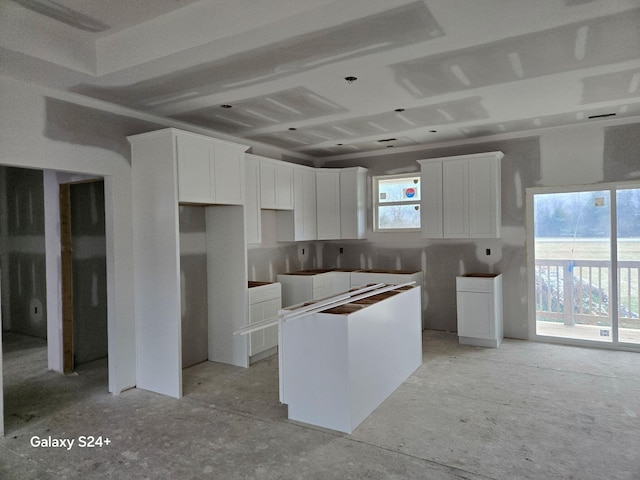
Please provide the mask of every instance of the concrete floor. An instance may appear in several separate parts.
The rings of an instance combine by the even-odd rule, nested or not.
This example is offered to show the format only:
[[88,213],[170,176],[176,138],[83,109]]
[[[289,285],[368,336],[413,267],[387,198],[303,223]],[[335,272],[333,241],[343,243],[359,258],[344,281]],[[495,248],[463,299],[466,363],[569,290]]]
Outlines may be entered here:
[[[184,399],[178,400],[135,389],[114,396],[107,393],[106,361],[97,361],[79,368],[77,375],[65,376],[44,371],[47,357],[40,341],[12,339],[5,346],[5,398],[6,438],[0,440],[0,479],[320,479],[640,479],[640,356],[635,353],[578,348],[505,339],[499,350],[457,345],[457,336],[428,330],[424,335],[424,364],[350,436],[286,420],[286,407],[278,403],[277,358],[272,356],[247,370],[208,362],[184,370]],[[32,436],[77,439],[72,450],[31,447]],[[77,444],[81,435],[107,436],[112,444],[98,448],[79,448]]]

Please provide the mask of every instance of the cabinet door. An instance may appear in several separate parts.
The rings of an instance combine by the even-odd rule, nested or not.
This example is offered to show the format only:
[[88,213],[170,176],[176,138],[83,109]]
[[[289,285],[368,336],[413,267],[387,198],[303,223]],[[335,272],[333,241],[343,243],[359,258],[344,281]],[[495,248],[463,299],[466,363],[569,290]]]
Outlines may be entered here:
[[276,171],[274,163],[266,161],[260,161],[260,172],[259,170],[260,178],[260,207],[266,209],[276,209],[276,178],[275,173]]
[[279,162],[275,167],[275,187],[276,209],[290,210],[293,209],[293,167],[283,162]]
[[258,159],[248,156],[245,159],[245,197],[245,234],[247,244],[257,244],[261,243],[261,225],[260,202],[260,167]]
[[495,157],[482,157],[469,160],[469,233],[471,238],[498,238],[500,234],[501,218],[500,197],[500,161]]
[[[276,325],[250,333],[250,356],[254,355],[277,345],[277,332],[278,326]],[[277,317],[280,306],[280,299],[273,299],[268,301],[257,303],[249,306],[249,323],[253,324],[263,320]]]
[[[264,345],[265,349],[269,349],[278,345],[278,325],[273,325],[275,326],[268,327],[264,329]],[[278,316],[279,311],[281,308],[281,303],[280,299],[272,299],[264,303],[264,318],[274,318]]]
[[205,139],[183,136],[176,136],[177,147],[178,189],[178,198],[180,202],[190,203],[213,203],[213,194],[212,189],[214,173],[212,169],[214,153],[214,149],[213,142]]
[[[316,203],[316,172],[312,170],[303,170],[301,174],[302,191],[299,195],[303,202],[301,219],[302,227],[301,235],[300,239],[305,241],[317,239],[317,226]],[[297,205],[294,207],[297,209]]]
[[244,153],[238,148],[228,145],[216,143],[214,149],[214,195],[216,203],[223,204],[238,204],[240,205],[244,203]]
[[445,238],[469,238],[468,207],[468,160],[455,160],[443,162],[443,234]]
[[366,170],[362,168],[348,168],[340,171],[340,206],[341,224],[340,228],[341,238],[346,239],[361,239],[366,237]]
[[[252,356],[265,350],[265,340],[264,329],[263,329],[250,333],[250,351],[249,355]],[[264,319],[264,308],[261,302],[250,306],[249,307],[249,317],[250,325]]]
[[493,294],[472,292],[457,292],[458,336],[474,338],[489,339],[494,339],[496,334],[495,327],[496,324],[494,306],[494,299]]
[[443,238],[443,200],[442,196],[443,192],[443,162],[424,162],[421,166],[421,181],[422,189],[421,194],[422,198],[421,205],[421,227],[422,237],[427,238]]
[[334,239],[340,239],[340,225],[341,221],[340,212],[340,179],[338,170],[326,170],[318,169],[316,173],[317,197],[317,232],[319,240]]
[[284,162],[268,159],[261,159],[260,164],[261,208],[266,209],[293,210],[293,166]]

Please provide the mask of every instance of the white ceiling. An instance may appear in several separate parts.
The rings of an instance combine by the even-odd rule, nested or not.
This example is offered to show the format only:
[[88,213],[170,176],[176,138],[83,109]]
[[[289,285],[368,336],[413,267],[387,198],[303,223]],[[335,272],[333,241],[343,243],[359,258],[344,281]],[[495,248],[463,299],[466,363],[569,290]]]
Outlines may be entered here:
[[[132,0],[0,0],[0,74],[65,90],[218,131],[249,143],[261,142],[310,157],[339,158],[389,148],[445,142],[574,123],[598,121],[597,115],[640,116],[640,0]],[[359,79],[351,84],[344,79],[350,75]]]

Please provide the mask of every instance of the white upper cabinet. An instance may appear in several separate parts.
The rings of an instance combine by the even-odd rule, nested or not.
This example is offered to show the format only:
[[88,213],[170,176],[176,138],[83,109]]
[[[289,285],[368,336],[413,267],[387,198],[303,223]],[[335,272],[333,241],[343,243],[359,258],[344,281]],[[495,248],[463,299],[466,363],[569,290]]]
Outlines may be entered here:
[[245,207],[244,211],[245,215],[245,236],[247,244],[261,244],[261,223],[260,200],[260,167],[259,158],[250,154],[245,154]]
[[339,239],[361,239],[366,237],[366,185],[367,169],[360,167],[338,169],[316,169],[317,189],[317,214],[318,240]]
[[501,227],[501,178],[500,161],[502,154],[498,156],[482,156],[469,163],[469,229],[471,238],[489,238],[500,237]]
[[307,241],[317,239],[316,206],[316,169],[309,167],[293,165],[294,179],[293,183],[294,189],[294,209],[291,211],[278,211],[276,215],[277,223],[277,237],[278,241]]
[[503,156],[503,152],[490,152],[486,153],[422,160],[417,161],[421,164],[421,181],[423,186],[421,210],[422,236],[426,238],[496,238],[500,237],[501,215],[501,205],[500,162]]
[[317,197],[317,235],[319,240],[341,239],[341,222],[340,181],[340,169],[317,169],[316,173]]
[[176,143],[176,157],[178,177],[178,188],[179,202],[184,203],[209,204],[234,204],[239,205],[244,203],[244,152],[247,147],[226,142],[204,136],[171,129]]
[[360,167],[340,169],[340,193],[341,239],[362,239],[366,237],[366,189],[367,169]]
[[469,238],[468,178],[468,160],[451,160],[443,163],[443,233],[445,238]]
[[422,187],[421,196],[421,224],[422,236],[426,238],[441,238],[444,236],[443,231],[443,210],[442,206],[443,200],[443,166],[442,162],[421,162],[421,183]]
[[293,168],[292,164],[263,157],[260,157],[260,162],[261,208],[265,209],[286,210],[293,210]]

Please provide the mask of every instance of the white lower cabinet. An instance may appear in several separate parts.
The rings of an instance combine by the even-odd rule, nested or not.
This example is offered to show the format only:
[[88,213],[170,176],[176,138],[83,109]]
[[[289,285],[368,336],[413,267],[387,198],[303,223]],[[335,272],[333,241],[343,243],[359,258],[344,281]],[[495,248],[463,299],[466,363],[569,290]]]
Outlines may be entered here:
[[323,298],[332,294],[330,287],[331,281],[329,277],[330,272],[326,270],[307,270],[277,275],[278,282],[282,285],[282,304],[286,307],[310,300]]
[[394,285],[415,281],[421,292],[423,285],[423,271],[373,270],[361,270],[353,271],[336,269],[336,270],[319,269],[317,270],[306,270],[278,275],[278,280],[282,285],[282,303],[286,307],[311,300],[316,300],[347,291],[351,288],[359,287],[370,284],[384,283]]
[[[250,325],[264,320],[277,317],[282,306],[281,297],[281,285],[278,283],[269,283],[252,286],[253,282],[250,282],[248,292],[249,323]],[[253,357],[276,347],[278,343],[278,326],[274,325],[257,331],[250,334],[250,342],[249,355]]]
[[502,274],[470,274],[465,276],[456,277],[457,303],[457,322],[459,343],[487,347],[498,347],[503,340]]

